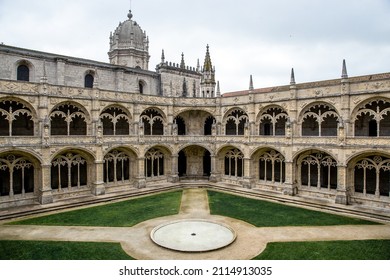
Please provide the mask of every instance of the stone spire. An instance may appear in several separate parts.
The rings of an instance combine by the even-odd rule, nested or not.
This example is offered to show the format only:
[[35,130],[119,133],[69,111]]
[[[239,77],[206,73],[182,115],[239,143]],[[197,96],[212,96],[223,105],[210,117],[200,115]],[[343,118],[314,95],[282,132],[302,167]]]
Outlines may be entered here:
[[219,81],[217,81],[217,85],[216,96],[219,97],[221,96],[220,85]]
[[290,85],[292,86],[296,84],[295,77],[294,68],[292,68],[291,71]]
[[254,90],[253,79],[252,75],[250,75],[250,76],[249,91],[253,91]]
[[184,69],[185,68],[184,53],[182,53],[181,58],[180,68]]
[[342,74],[341,78],[344,79],[348,79],[348,77],[346,63],[345,59],[343,59]]
[[209,49],[209,45],[207,45],[206,54],[202,71],[201,86],[201,96],[204,97],[210,98],[215,97],[215,89],[216,85],[215,78],[215,68],[213,68]]
[[161,62],[163,65],[165,62],[165,58],[164,49],[162,49]]

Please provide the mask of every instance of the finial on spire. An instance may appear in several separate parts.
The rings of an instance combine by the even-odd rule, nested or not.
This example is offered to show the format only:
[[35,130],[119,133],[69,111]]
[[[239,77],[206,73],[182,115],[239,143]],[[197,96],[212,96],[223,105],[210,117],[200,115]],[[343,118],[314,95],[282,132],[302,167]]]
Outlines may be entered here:
[[341,78],[344,79],[348,79],[347,69],[346,65],[346,61],[347,60],[343,59],[342,74]]
[[181,58],[180,68],[184,69],[185,67],[184,57],[184,53],[182,53]]
[[294,68],[292,68],[291,71],[290,85],[295,85],[296,84],[295,77]]
[[128,17],[130,21],[133,17],[131,10],[129,10],[129,12],[127,16],[128,16]]
[[251,74],[250,77],[249,90],[252,91],[254,90],[253,82],[253,78]]
[[216,96],[219,97],[221,96],[220,85],[219,81],[217,81],[217,87]]
[[164,49],[162,49],[161,62],[163,65],[165,62],[165,58]]

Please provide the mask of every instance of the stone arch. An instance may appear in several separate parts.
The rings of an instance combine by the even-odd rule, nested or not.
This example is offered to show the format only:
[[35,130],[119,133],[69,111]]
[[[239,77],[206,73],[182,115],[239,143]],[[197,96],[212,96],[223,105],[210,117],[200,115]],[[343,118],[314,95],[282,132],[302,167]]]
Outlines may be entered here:
[[375,97],[363,101],[358,104],[354,109],[351,115],[351,119],[353,122],[353,136],[377,137],[386,136],[390,136],[390,99],[382,97]]
[[245,133],[245,127],[248,123],[249,121],[249,117],[246,111],[240,108],[236,107],[227,111],[224,116],[223,121],[223,126],[225,129],[225,135],[244,135]]
[[287,112],[282,106],[276,105],[269,105],[262,109],[258,114],[256,118],[256,122],[258,125],[258,135],[282,136],[286,134],[285,127],[286,129],[286,123],[290,120]]
[[143,132],[144,135],[164,135],[165,133],[165,127],[167,123],[167,119],[163,111],[158,108],[154,107],[149,107],[142,112],[140,116],[140,128]]
[[102,123],[103,129],[103,135],[128,135],[132,133],[131,129],[132,119],[131,114],[126,108],[121,105],[115,104],[107,106],[101,111],[99,118]]
[[86,70],[84,74],[84,87],[87,88],[93,88],[95,83],[95,78],[96,74],[94,70]]
[[235,146],[229,145],[225,145],[218,150],[217,157],[219,163],[218,168],[225,177],[230,178],[238,179],[244,177],[244,160],[245,156],[243,151],[239,148]]
[[[16,80],[24,81],[29,82],[35,82],[35,68],[34,64],[30,61],[25,59],[21,59],[21,60],[16,61],[14,65],[14,70],[13,79]],[[18,68],[21,66],[26,66],[28,69],[28,79],[19,79],[18,74]]]
[[94,182],[94,175],[93,168],[95,160],[95,156],[86,149],[68,147],[63,149],[62,149],[56,153],[51,157],[51,188],[60,192],[66,189],[69,191],[83,187],[89,188],[92,182]]
[[156,145],[149,148],[145,151],[144,160],[144,174],[146,178],[158,178],[167,176],[171,171],[171,158],[172,154],[170,149],[164,146],[160,145]]
[[[196,110],[195,108],[191,108],[189,109],[183,110],[179,113],[176,114],[174,118],[175,120],[178,118],[182,118],[185,124],[186,128],[186,135],[212,135],[212,127],[210,126],[209,125],[208,130],[209,134],[206,134],[206,120],[210,117],[214,118],[213,119],[212,123],[214,123],[215,118],[209,111],[201,109],[202,110]],[[180,130],[179,128],[178,126],[178,130]]]
[[285,158],[284,154],[277,149],[269,147],[262,147],[254,150],[251,155],[251,159],[252,163],[251,167],[251,175],[258,180],[264,184],[276,184],[274,183],[282,184],[286,179],[285,162]]
[[58,104],[53,107],[50,112],[49,115],[51,131],[51,135],[61,135],[65,136],[76,135],[88,135],[90,125],[91,121],[90,115],[86,108],[80,104],[76,102],[65,101]]
[[22,99],[13,97],[5,97],[0,99],[0,136],[32,136],[37,134],[38,126],[38,118],[35,110],[30,103]]
[[25,197],[27,195],[36,195],[41,181],[41,160],[36,156],[27,151],[19,150],[5,150],[0,152],[0,196],[7,196],[12,199],[15,196]]
[[104,163],[103,174],[103,179],[106,185],[113,184],[115,185],[120,184],[130,183],[136,175],[137,173],[136,163],[137,155],[132,149],[122,146],[117,146],[119,147],[112,148],[105,153],[103,159]]
[[187,144],[181,146],[178,153],[178,169],[179,177],[191,179],[208,178],[211,174],[211,153],[209,148],[204,145],[192,144]]
[[342,122],[342,120],[339,113],[334,106],[328,103],[324,102],[314,102],[304,107],[300,113],[299,119],[299,123],[301,126],[301,136],[337,136],[338,124]]
[[295,157],[294,161],[297,167],[297,172],[298,188],[302,187],[313,188],[317,188],[318,190],[325,189],[329,190],[337,188],[337,174],[338,162],[336,158],[332,155],[326,151],[319,149],[305,149],[307,150],[300,151]]
[[389,197],[390,193],[390,154],[376,151],[366,151],[353,155],[348,161],[347,166],[349,177],[348,176],[349,187],[352,191],[351,195],[364,196]]

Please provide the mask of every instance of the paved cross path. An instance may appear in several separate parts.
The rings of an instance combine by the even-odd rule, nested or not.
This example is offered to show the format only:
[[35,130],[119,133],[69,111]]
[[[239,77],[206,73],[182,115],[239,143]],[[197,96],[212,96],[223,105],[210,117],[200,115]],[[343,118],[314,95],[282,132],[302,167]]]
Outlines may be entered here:
[[[134,258],[142,260],[155,259],[159,260],[170,259],[192,260],[199,259],[207,259],[216,260],[220,259],[235,260],[247,260],[259,255],[265,248],[268,242],[311,241],[350,240],[381,239],[390,239],[390,224],[382,225],[361,225],[288,227],[267,227],[259,228],[242,221],[222,216],[210,215],[206,189],[184,189],[179,214],[145,221],[132,227],[92,227],[70,226],[36,226],[14,225],[0,225],[0,240],[80,241],[85,242],[111,242],[120,243],[125,252]],[[237,234],[237,238],[234,243],[224,248],[214,251],[199,253],[182,253],[163,248],[152,242],[150,234],[155,227],[164,223],[189,218],[195,218],[206,219],[227,225],[234,229]]]

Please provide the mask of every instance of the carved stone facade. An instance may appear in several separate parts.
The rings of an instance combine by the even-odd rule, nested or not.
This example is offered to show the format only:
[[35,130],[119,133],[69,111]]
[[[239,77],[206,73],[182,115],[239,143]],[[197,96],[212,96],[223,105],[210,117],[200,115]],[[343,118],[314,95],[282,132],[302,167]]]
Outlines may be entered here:
[[[384,209],[390,209],[390,73],[353,77],[347,77],[345,68],[341,79],[300,84],[296,84],[294,74],[290,85],[263,89],[252,89],[219,95],[217,91],[212,93],[215,72],[209,63],[206,75],[214,75],[202,90],[203,69],[184,66],[184,55],[180,65],[167,63],[164,56],[155,73],[140,67],[109,64],[0,45],[0,208],[16,207],[38,203],[47,204],[68,199],[126,191],[162,183],[176,183],[187,180],[239,186],[279,195],[292,195],[313,200],[318,199],[318,203],[337,203]],[[139,37],[147,44],[143,32]],[[112,48],[116,47],[112,36]]]

